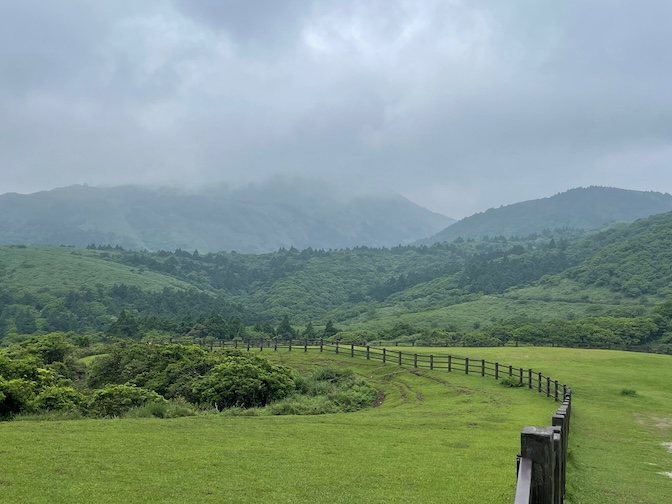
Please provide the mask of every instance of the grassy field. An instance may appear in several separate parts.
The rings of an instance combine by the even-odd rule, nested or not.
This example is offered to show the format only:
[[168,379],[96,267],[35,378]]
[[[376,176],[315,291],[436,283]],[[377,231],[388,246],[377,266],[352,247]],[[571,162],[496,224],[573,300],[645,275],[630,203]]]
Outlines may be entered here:
[[[274,360],[302,368],[324,365],[352,367],[386,393],[381,406],[356,413],[303,417],[244,417],[213,415],[167,420],[152,419],[92,420],[57,422],[10,422],[0,424],[2,463],[0,470],[0,501],[9,503],[174,502],[385,503],[389,502],[512,503],[515,483],[515,456],[519,449],[519,433],[524,425],[547,425],[557,404],[527,389],[506,389],[490,378],[439,371],[415,371],[340,355],[264,350]],[[669,356],[540,348],[455,349],[467,356],[537,369],[572,385],[575,393],[571,436],[570,503],[663,503],[672,495],[672,479],[657,473],[672,471],[672,456],[661,443],[672,441],[672,388]],[[446,355],[447,349],[417,349],[416,351]],[[635,396],[620,394],[625,388],[637,391]]]
[[144,290],[158,291],[166,287],[177,289],[189,289],[190,285],[178,279],[162,274],[131,267],[105,260],[101,256],[101,252],[67,247],[46,247],[34,246],[23,248],[2,245],[0,249],[0,267],[1,285],[33,292],[47,290],[53,290],[59,292],[87,287],[93,288],[97,283],[109,287],[115,284],[123,284],[140,287]]

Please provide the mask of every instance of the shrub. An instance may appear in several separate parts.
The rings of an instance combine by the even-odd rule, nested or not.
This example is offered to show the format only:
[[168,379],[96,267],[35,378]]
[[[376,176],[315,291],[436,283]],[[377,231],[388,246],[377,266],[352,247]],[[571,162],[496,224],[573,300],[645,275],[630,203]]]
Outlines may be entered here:
[[505,377],[500,379],[499,382],[502,386],[509,387],[521,387],[522,385],[520,378],[521,377],[513,376],[507,376]]
[[43,389],[37,396],[34,402],[35,408],[39,410],[52,411],[63,411],[77,409],[85,409],[87,402],[86,397],[71,387],[63,386],[51,386]]
[[165,402],[164,398],[155,392],[131,385],[107,385],[107,386],[94,392],[89,403],[90,412],[103,416],[120,416],[132,409],[152,402]]
[[216,366],[204,377],[193,381],[192,390],[195,397],[202,405],[214,405],[219,408],[228,408],[234,406],[247,408],[266,405],[273,401],[287,396],[294,390],[295,386],[291,370],[284,366],[275,366],[263,359],[233,354],[226,357],[223,363]]
[[34,391],[36,384],[34,382],[20,378],[5,380],[0,376],[0,418],[12,416],[18,413],[28,411],[32,409],[32,403],[35,396]]
[[620,394],[624,396],[636,396],[637,394],[636,390],[626,388],[621,390]]

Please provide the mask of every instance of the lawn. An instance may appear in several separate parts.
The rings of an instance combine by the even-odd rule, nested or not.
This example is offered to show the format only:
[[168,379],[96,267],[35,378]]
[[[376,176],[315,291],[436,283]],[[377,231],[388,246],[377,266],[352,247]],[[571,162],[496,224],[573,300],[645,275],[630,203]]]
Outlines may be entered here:
[[[0,501],[15,503],[166,502],[391,503],[511,503],[515,485],[515,456],[519,449],[519,433],[524,425],[547,425],[558,404],[525,388],[511,389],[500,386],[492,379],[437,370],[417,371],[341,355],[266,350],[264,354],[276,361],[302,368],[327,365],[351,367],[384,392],[386,398],[380,406],[356,413],[297,417],[207,415],[175,419],[125,419],[48,422],[8,422],[0,424],[2,463],[0,467]],[[661,444],[671,440],[672,398],[670,357],[616,352],[536,348],[504,348],[496,349],[454,349],[465,355],[537,369],[572,385],[575,393],[570,443],[573,462],[569,472],[571,503],[663,503],[672,495],[672,479],[657,473],[672,471],[672,456]],[[416,349],[413,351],[445,355],[449,349]],[[620,395],[624,387],[638,392],[633,396]]]

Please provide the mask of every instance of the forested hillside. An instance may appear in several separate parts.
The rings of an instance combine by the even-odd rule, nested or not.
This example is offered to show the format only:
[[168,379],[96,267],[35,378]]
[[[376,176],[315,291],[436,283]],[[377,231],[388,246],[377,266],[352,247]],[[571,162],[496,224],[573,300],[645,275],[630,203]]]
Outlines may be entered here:
[[435,233],[455,220],[426,210],[398,195],[347,196],[339,194],[327,186],[305,182],[276,179],[266,183],[233,190],[222,187],[194,192],[136,187],[101,188],[85,186],[74,186],[26,195],[8,194],[0,195],[0,244],[49,245],[71,245],[83,247],[91,243],[122,246],[127,249],[211,251],[266,252],[285,247],[343,248],[357,245],[390,246],[411,242]]
[[231,338],[258,335],[290,337],[325,335],[351,338],[372,337],[457,341],[474,338],[482,342],[544,339],[551,341],[559,334],[591,334],[610,341],[604,334],[632,319],[646,335],[618,339],[632,343],[658,341],[667,333],[667,325],[652,318],[656,307],[670,298],[671,268],[672,213],[666,213],[571,240],[550,232],[514,239],[499,237],[420,246],[326,250],[288,248],[265,254],[206,253],[182,251],[138,252],[107,246],[90,246],[87,250],[68,247],[0,247],[0,332],[10,341],[24,335],[60,331],[136,338],[182,336]]
[[502,235],[507,237],[516,236],[526,236],[532,233],[540,233],[544,230],[565,229],[566,233],[574,229],[597,230],[611,224],[632,222],[637,219],[672,210],[672,195],[649,191],[638,191],[604,187],[587,187],[574,189],[546,198],[527,201],[485,211],[460,220],[428,239],[420,242],[427,244],[444,241],[451,241],[460,237],[481,239],[486,236]]

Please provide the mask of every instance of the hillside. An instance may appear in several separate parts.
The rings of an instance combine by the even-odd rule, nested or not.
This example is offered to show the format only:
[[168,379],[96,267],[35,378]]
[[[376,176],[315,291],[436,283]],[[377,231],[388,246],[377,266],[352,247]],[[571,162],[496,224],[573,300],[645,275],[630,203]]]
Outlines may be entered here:
[[573,189],[550,197],[522,202],[485,211],[460,220],[430,238],[419,242],[427,244],[444,241],[451,241],[458,238],[482,238],[486,236],[525,236],[546,230],[571,229],[596,230],[612,224],[632,222],[637,219],[672,210],[672,195],[649,191],[648,192],[593,186],[593,187]]
[[26,195],[6,194],[0,196],[0,244],[51,245],[70,245],[84,247],[92,243],[121,246],[128,249],[210,251],[267,252],[283,247],[342,248],[356,246],[393,246],[431,235],[451,223],[452,219],[429,211],[397,195],[383,195],[348,197],[333,194],[329,188],[305,182],[293,182],[276,179],[266,183],[233,190],[214,188],[195,193],[169,189],[155,189],[136,187],[99,188],[86,186],[74,186]]

